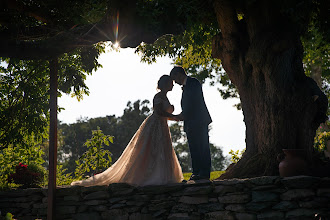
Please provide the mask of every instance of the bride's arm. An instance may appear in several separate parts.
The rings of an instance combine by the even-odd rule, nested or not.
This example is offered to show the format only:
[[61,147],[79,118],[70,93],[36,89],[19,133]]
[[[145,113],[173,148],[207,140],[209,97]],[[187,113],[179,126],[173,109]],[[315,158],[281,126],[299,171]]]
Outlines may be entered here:
[[162,104],[163,103],[156,103],[158,104],[154,105],[154,111],[159,115],[163,117],[166,117],[170,119],[171,121],[172,119],[174,116],[174,115],[168,112],[164,111],[162,107],[163,107]]

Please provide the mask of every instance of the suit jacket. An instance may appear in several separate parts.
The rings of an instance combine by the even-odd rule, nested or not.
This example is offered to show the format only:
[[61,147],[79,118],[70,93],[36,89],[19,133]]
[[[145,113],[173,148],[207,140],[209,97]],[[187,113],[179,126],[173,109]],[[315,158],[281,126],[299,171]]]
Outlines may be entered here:
[[181,101],[182,113],[184,117],[184,129],[186,132],[186,128],[191,125],[192,126],[196,127],[197,126],[210,124],[212,121],[208,109],[207,109],[203,95],[202,86],[200,82],[195,78],[189,77],[187,77],[186,85],[184,86]]

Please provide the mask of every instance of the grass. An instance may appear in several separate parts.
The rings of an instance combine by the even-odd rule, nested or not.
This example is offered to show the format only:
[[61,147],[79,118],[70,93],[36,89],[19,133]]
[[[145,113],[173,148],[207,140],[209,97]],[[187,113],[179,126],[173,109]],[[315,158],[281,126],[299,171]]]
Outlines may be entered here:
[[[219,176],[225,172],[226,171],[212,171],[210,175],[210,180],[213,180],[219,177],[221,177]],[[189,179],[192,173],[183,173],[184,179],[187,180]]]

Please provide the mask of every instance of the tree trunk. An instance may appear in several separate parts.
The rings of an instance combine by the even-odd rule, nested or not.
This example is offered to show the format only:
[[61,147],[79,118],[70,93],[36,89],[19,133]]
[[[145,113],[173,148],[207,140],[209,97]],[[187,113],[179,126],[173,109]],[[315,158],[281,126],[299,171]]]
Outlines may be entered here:
[[221,32],[213,41],[213,56],[221,59],[223,66],[231,80],[238,87],[246,128],[246,150],[242,158],[236,165],[232,166],[219,178],[238,178],[268,175],[278,175],[278,166],[277,155],[282,153],[282,149],[306,149],[306,159],[312,166],[313,142],[316,130],[321,122],[325,120],[327,107],[327,99],[315,82],[304,74],[302,62],[302,47],[299,34],[295,30],[294,24],[289,22],[288,18],[282,16],[273,6],[267,5],[268,2],[245,6],[244,19],[238,21],[235,7],[231,1],[215,1],[215,8]]

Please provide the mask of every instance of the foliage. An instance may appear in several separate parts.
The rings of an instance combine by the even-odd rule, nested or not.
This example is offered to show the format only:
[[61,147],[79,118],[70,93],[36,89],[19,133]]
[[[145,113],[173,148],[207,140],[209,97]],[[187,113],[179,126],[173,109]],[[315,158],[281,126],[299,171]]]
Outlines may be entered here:
[[6,214],[3,218],[0,214],[0,220],[13,220],[14,218],[13,219],[14,214],[13,216],[12,214],[8,212],[7,214],[6,212]]
[[142,62],[152,63],[155,62],[157,57],[162,57],[167,55],[173,59],[173,64],[180,65],[186,70],[188,74],[199,79],[203,83],[207,78],[211,79],[211,85],[218,83],[222,84],[217,88],[224,99],[235,97],[239,97],[235,86],[233,85],[223,69],[220,60],[212,57],[212,38],[219,33],[219,29],[216,27],[217,23],[214,22],[209,25],[202,24],[196,23],[198,24],[191,25],[191,29],[184,31],[184,33],[180,35],[165,35],[159,38],[152,44],[140,44],[136,49],[136,53],[140,53]]
[[[16,172],[8,176],[8,182],[13,182],[16,184],[21,185],[21,188],[39,187],[43,182],[44,181],[43,170],[37,167],[38,166],[33,166],[30,170],[30,166],[19,163],[20,164],[16,166]],[[42,171],[41,172],[41,173],[38,172]]]
[[[212,180],[216,179],[222,175],[220,174],[222,174],[226,171],[212,171],[210,174],[210,180]],[[189,180],[190,177],[192,173],[183,173],[184,179],[185,180]]]
[[[187,24],[184,32],[179,35],[164,35],[156,40],[154,43],[148,44],[143,43],[137,47],[136,52],[141,54],[141,61],[149,63],[156,62],[157,57],[169,56],[173,61],[174,64],[183,66],[190,75],[195,77],[204,82],[206,78],[211,79],[211,85],[218,85],[218,89],[223,99],[235,97],[239,97],[238,90],[231,81],[221,65],[221,61],[212,57],[212,38],[221,32],[215,18],[216,16],[203,10],[204,8],[194,13],[190,14],[193,10],[191,7],[196,7],[196,3],[193,2],[189,4],[185,2],[180,1],[179,6],[181,8],[187,7]],[[323,84],[322,89],[330,98],[329,77],[329,66],[330,62],[329,55],[329,29],[327,26],[327,11],[324,6],[326,1],[308,1],[297,3],[297,1],[286,1],[288,2],[275,3],[281,8],[281,12],[287,15],[298,24],[297,27],[301,29],[303,46],[304,46],[304,64],[306,75],[310,76],[312,67],[319,66],[322,68],[322,78]],[[237,9],[238,13],[237,15],[239,20],[244,20],[244,15],[239,11],[242,9]],[[253,3],[248,1],[241,1],[240,4],[246,4],[243,2]],[[238,109],[242,108],[240,104],[235,105]],[[191,15],[196,15],[196,18],[191,18]],[[306,27],[309,22],[309,27],[307,30]],[[312,14],[307,17],[306,14]],[[204,15],[207,19],[203,18]]]
[[58,147],[63,153],[63,168],[67,169],[66,172],[74,172],[76,165],[75,161],[88,149],[84,144],[87,139],[91,138],[91,131],[97,129],[98,125],[105,135],[110,135],[114,136],[114,143],[112,143],[108,146],[104,146],[106,150],[111,150],[113,162],[117,160],[143,121],[150,113],[149,101],[146,100],[142,101],[138,100],[134,102],[128,102],[126,107],[123,112],[123,115],[118,117],[111,115],[104,117],[85,119],[79,119],[76,123],[68,124],[59,124],[59,128],[61,131],[60,137],[62,137],[61,146]]
[[113,143],[113,136],[104,135],[98,126],[97,130],[92,130],[92,138],[87,140],[84,145],[87,146],[87,150],[76,162],[77,165],[75,173],[76,179],[80,179],[87,174],[91,175],[91,171],[95,171],[93,173],[94,175],[102,171],[106,168],[110,167],[112,160],[110,151],[104,149],[103,145],[109,146],[109,142]]
[[231,161],[232,163],[236,163],[240,160],[242,156],[245,151],[245,149],[244,149],[240,151],[239,150],[235,151],[234,150],[230,150],[229,154],[231,155]]
[[59,186],[66,185],[70,185],[73,180],[72,175],[71,173],[66,173],[67,169],[63,168],[63,165],[61,164],[57,164],[56,175],[56,185]]
[[[11,145],[7,148],[0,150],[0,174],[1,172],[0,181],[0,188],[4,189],[12,187],[16,187],[16,185],[11,184],[7,181],[10,174],[13,174],[15,171],[15,167],[20,163],[25,164],[31,167],[31,171],[40,173],[42,177],[45,176],[45,170],[42,166],[45,162],[42,157],[43,156],[43,152],[40,147],[35,145],[35,143],[31,142],[29,143],[24,143],[28,145],[11,146]],[[40,186],[44,185],[44,182],[40,182],[39,185]]]
[[330,155],[327,148],[327,143],[330,139],[330,132],[328,129],[324,128],[326,126],[324,125],[323,125],[317,130],[316,135],[314,139],[314,148],[319,154],[320,152],[320,159],[324,161],[329,160]]
[[[27,61],[5,58],[0,58],[0,95],[0,125],[0,148],[5,148],[12,144],[17,144],[22,142],[26,137],[33,137],[35,141],[39,142],[48,137],[49,111],[49,71],[49,61],[41,60],[27,60]],[[80,100],[84,94],[89,94],[88,88],[84,82],[87,74],[92,74],[92,70],[96,70],[101,66],[97,61],[99,54],[105,51],[102,43],[88,48],[80,48],[68,54],[63,54],[59,59],[58,87],[60,92],[71,94]]]

